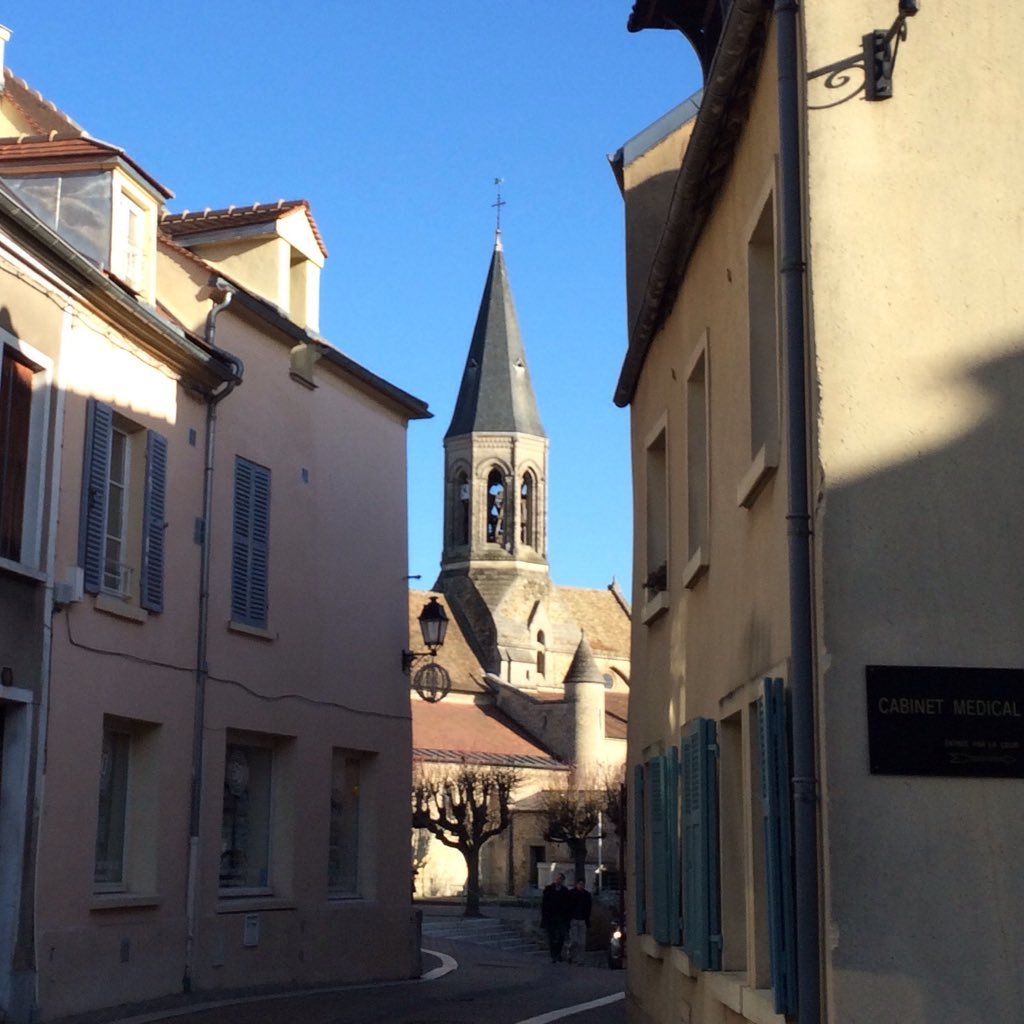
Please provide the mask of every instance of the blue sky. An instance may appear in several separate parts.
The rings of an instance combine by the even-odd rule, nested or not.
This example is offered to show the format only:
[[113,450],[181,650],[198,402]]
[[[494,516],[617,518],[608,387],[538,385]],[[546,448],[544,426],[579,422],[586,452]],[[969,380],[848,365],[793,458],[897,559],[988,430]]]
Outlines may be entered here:
[[606,156],[699,87],[699,69],[689,46],[678,33],[625,31],[632,0],[399,1],[385,6],[350,0],[235,0],[84,4],[67,0],[10,0],[0,7],[0,21],[13,31],[4,63],[97,137],[118,144],[175,193],[170,211],[299,198],[308,198],[329,252],[322,282],[321,334],[376,373],[428,402],[435,419],[411,423],[409,434],[410,569],[427,588],[437,575],[441,544],[443,436],[449,421],[490,258],[494,232],[494,177],[503,177],[502,233],[507,266],[540,411],[550,442],[549,560],[556,583],[603,588],[615,575],[628,594],[631,568],[631,493],[627,414],[610,401],[626,343],[622,205]]

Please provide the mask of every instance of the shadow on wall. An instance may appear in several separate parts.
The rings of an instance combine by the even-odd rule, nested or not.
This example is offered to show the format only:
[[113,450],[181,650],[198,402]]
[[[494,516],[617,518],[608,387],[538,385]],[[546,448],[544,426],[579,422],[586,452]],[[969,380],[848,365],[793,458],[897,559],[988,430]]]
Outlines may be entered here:
[[[827,489],[823,544],[827,554],[824,580],[825,644],[823,740],[832,820],[844,824],[828,850],[834,921],[841,923],[833,935],[838,1005],[845,985],[860,1004],[872,988],[894,1013],[892,998],[919,1020],[955,1019],[962,1024],[1024,1019],[1024,994],[1019,961],[1024,942],[1024,879],[1016,863],[1024,842],[1021,781],[868,775],[864,664],[1024,667],[1024,474],[1018,466],[1024,430],[1024,339],[1014,338],[1015,352],[968,367],[962,376],[939,383],[928,411],[931,437],[947,425],[966,432],[898,464]],[[831,531],[844,538],[842,549],[828,546]],[[917,393],[910,418],[922,407]],[[833,630],[830,616],[843,616]]]

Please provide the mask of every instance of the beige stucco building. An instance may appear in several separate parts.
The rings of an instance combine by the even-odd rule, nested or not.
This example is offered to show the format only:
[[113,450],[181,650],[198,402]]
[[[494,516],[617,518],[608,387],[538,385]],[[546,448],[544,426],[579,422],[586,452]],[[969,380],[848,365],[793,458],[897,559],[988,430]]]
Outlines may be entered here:
[[771,6],[747,0],[711,6],[686,0],[638,0],[630,29],[681,28],[705,70],[704,90],[625,145],[612,161],[625,203],[629,341],[615,400],[630,409],[634,474],[635,568],[629,755],[634,818],[627,1004],[631,1022],[986,1022],[1024,1019],[1019,973],[1024,886],[1013,859],[1024,838],[1020,809],[1024,771],[1024,651],[1018,621],[1024,608],[1014,528],[1024,489],[1005,463],[1019,436],[1015,383],[1024,357],[1021,303],[1012,283],[1023,243],[1017,182],[1024,149],[1016,113],[1024,86],[1016,51],[1024,26],[1020,8],[965,12],[943,4],[868,2]]
[[8,71],[0,99],[0,410],[0,712],[4,745],[0,794],[0,1016],[13,1021],[42,1020],[178,995],[412,976],[418,971],[418,941],[406,879],[411,735],[407,689],[397,658],[406,641],[406,429],[426,405],[355,363],[316,333],[319,270],[327,253],[304,201],[168,217],[169,192],[118,147],[94,139]]

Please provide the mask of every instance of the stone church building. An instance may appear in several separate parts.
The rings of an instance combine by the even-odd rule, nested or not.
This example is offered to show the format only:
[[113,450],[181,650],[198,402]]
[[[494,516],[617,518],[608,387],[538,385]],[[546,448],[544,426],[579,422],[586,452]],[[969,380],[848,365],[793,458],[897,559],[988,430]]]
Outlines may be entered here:
[[[414,759],[421,764],[472,764],[517,767],[521,773],[511,828],[485,845],[480,868],[484,895],[525,896],[543,886],[556,866],[573,876],[567,846],[544,841],[544,792],[566,786],[572,777],[613,778],[625,762],[629,670],[630,608],[614,581],[605,589],[562,587],[552,581],[548,562],[548,439],[541,422],[517,319],[498,232],[452,418],[445,436],[444,528],[440,573],[432,591],[410,591],[410,648],[421,648],[417,616],[432,595],[446,608],[451,624],[436,661],[452,676],[450,695],[433,704],[411,689]],[[417,832],[413,836],[416,896],[456,895],[466,883],[462,855]],[[588,887],[618,870],[618,842],[608,823],[588,843]]]

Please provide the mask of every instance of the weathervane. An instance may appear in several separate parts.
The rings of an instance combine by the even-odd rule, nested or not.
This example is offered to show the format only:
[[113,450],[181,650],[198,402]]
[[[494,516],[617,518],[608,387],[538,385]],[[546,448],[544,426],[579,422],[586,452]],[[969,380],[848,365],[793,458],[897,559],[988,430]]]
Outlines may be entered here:
[[497,196],[496,201],[491,207],[496,208],[496,231],[500,236],[500,227],[501,207],[507,204],[501,197],[500,187],[503,183],[503,178],[497,177],[493,179],[496,187]]

